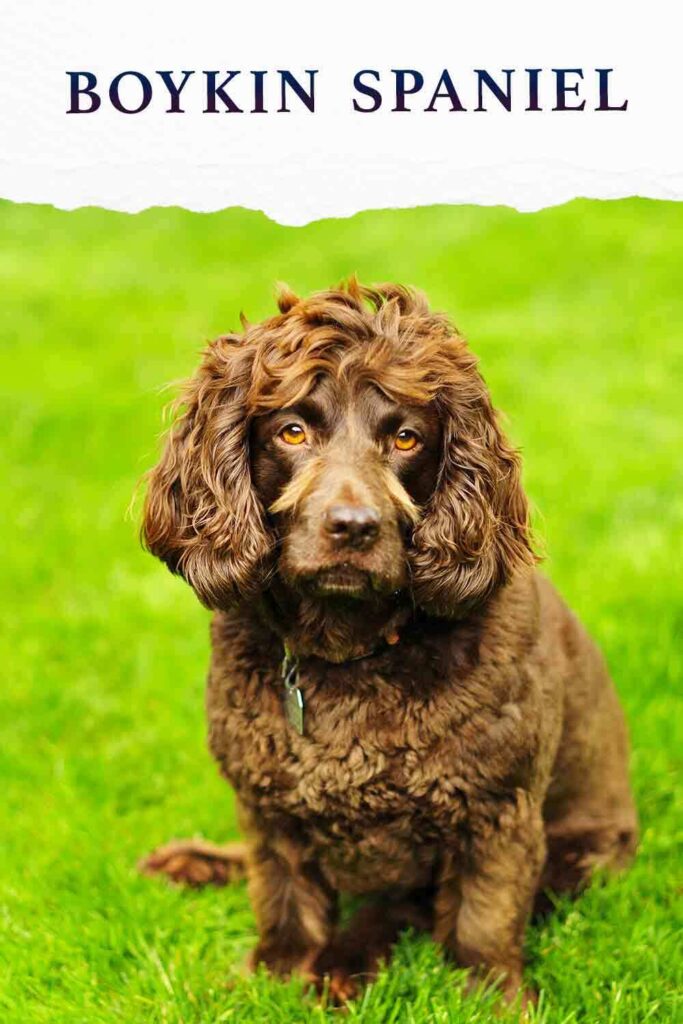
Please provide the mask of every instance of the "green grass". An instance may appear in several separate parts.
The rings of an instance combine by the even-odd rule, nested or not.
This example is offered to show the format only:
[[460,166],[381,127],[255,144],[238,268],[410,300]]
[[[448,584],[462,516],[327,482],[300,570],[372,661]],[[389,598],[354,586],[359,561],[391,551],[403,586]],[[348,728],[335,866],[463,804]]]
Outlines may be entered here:
[[[187,588],[141,551],[127,509],[137,478],[154,460],[165,384],[190,373],[204,340],[237,326],[240,308],[253,320],[272,310],[272,283],[281,278],[303,291],[325,286],[356,270],[363,280],[397,279],[424,288],[470,338],[512,435],[525,452],[527,482],[547,556],[546,568],[603,646],[632,724],[634,780],[642,823],[642,849],[628,877],[597,886],[529,935],[529,979],[543,991],[539,1020],[623,1024],[679,1020],[683,982],[677,834],[681,819],[676,771],[683,745],[680,714],[683,520],[683,205],[633,200],[616,203],[580,202],[532,215],[466,207],[371,213],[296,229],[278,227],[259,214],[237,210],[206,216],[159,209],[133,217],[94,210],[64,213],[45,208],[0,204],[2,571],[0,802],[0,1020],[5,1024],[66,1024],[333,1020],[340,1012],[319,1007],[296,985],[242,976],[241,966],[254,938],[254,923],[243,886],[200,893],[179,892],[136,875],[136,858],[172,835],[200,833],[218,840],[236,835],[232,799],[204,748],[203,683],[208,654],[207,617]],[[427,940],[405,937],[395,962],[348,1012],[348,1019],[380,1024],[490,1020],[490,1001],[463,998],[459,982]]]

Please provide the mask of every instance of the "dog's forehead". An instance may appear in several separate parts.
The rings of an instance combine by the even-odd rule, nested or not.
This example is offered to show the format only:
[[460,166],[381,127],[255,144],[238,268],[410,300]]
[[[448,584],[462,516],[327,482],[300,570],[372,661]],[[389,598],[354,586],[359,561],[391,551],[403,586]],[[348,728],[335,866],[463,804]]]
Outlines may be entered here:
[[398,396],[394,397],[386,393],[373,381],[360,378],[323,373],[317,377],[311,390],[306,397],[304,404],[323,414],[326,419],[338,421],[345,418],[352,417],[370,425],[380,419],[406,408],[406,404]]

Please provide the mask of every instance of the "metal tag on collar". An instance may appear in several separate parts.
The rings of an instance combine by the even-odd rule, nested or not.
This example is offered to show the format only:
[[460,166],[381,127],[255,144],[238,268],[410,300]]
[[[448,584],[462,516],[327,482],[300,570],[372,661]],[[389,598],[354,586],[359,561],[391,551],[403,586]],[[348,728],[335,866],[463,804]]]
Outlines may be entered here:
[[299,662],[297,657],[292,654],[287,645],[285,645],[284,654],[281,670],[282,679],[285,691],[284,698],[284,707],[286,719],[291,727],[300,735],[304,735],[304,700],[302,691],[299,685]]

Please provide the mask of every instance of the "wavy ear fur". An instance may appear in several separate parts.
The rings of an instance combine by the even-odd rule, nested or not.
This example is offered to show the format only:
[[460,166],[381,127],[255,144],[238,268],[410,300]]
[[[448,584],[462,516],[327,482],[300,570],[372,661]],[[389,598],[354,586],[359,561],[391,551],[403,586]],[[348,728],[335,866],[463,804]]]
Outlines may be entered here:
[[491,594],[496,587],[535,562],[530,540],[527,500],[521,485],[519,457],[502,433],[485,384],[478,371],[474,357],[461,351],[457,355],[459,384],[445,387],[438,397],[443,433],[443,454],[436,490],[413,536],[412,568],[414,593],[418,604],[435,614],[448,617],[458,617]]
[[251,380],[253,353],[235,336],[220,337],[207,348],[197,374],[188,381],[177,404],[178,415],[168,435],[160,462],[148,475],[141,537],[146,548],[166,563],[171,571],[184,577],[207,607],[224,608],[238,599],[255,595],[260,588],[272,546],[261,507],[253,490],[249,465],[246,399]]

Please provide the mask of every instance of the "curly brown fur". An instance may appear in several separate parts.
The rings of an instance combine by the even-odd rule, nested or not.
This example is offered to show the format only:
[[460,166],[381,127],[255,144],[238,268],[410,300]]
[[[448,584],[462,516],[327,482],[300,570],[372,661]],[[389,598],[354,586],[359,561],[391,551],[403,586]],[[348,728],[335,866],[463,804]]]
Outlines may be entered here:
[[[150,474],[142,534],[147,545],[214,610],[208,704],[211,749],[236,792],[247,845],[247,871],[260,937],[253,959],[284,975],[296,969],[313,980],[329,973],[339,994],[353,991],[353,975],[369,976],[396,936],[396,921],[421,922],[453,958],[479,976],[502,979],[505,996],[513,998],[521,982],[523,933],[533,905],[546,889],[579,891],[596,866],[621,867],[636,848],[636,820],[627,776],[627,735],[617,699],[600,653],[534,564],[518,455],[504,437],[474,357],[447,317],[430,311],[423,295],[393,284],[366,288],[354,281],[303,300],[282,292],[279,315],[213,342],[184,394],[160,464]],[[285,720],[280,669],[284,643],[299,657],[306,733],[301,737]],[[337,930],[337,900],[345,892],[382,897],[386,928],[367,910],[351,934]],[[181,871],[212,872],[183,862]]]

